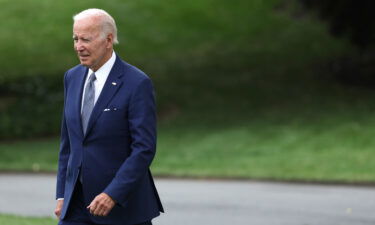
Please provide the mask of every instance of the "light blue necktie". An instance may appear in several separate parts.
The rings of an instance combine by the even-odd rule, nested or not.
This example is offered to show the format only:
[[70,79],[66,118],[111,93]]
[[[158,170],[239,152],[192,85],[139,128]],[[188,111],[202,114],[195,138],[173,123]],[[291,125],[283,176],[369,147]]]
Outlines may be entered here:
[[82,126],[84,134],[86,133],[87,128],[89,119],[95,104],[95,89],[94,82],[96,79],[95,73],[92,73],[90,76],[85,88],[85,90],[82,108],[82,113],[81,117],[82,121]]

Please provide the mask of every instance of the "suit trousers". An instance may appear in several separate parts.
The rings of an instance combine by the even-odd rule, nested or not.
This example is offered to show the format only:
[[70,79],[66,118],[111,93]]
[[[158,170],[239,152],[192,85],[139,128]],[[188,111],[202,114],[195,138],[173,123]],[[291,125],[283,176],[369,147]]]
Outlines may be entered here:
[[[78,179],[77,181],[71,201],[71,202],[68,209],[66,217],[62,220],[59,221],[58,225],[100,225],[102,224],[97,224],[91,221],[89,216],[89,212],[86,208],[84,201],[83,191],[82,189],[82,185]],[[152,225],[151,221],[147,221],[139,224],[133,224],[136,225]]]

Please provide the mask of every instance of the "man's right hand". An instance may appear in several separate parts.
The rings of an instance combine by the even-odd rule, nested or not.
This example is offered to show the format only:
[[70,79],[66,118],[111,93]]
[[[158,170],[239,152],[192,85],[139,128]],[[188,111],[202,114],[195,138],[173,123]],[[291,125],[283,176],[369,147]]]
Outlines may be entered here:
[[62,198],[61,200],[57,200],[57,205],[54,212],[58,219],[60,219],[62,209],[64,201]]

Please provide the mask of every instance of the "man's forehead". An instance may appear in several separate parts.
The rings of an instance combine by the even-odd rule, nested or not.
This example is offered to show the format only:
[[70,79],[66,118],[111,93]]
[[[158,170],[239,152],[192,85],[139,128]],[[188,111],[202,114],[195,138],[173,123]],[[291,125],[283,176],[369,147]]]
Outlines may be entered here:
[[100,32],[100,26],[98,24],[94,23],[82,23],[78,21],[74,23],[73,28],[73,33],[76,34],[82,34],[86,33],[89,34],[94,34],[98,32]]
[[98,24],[100,24],[102,17],[96,16],[89,16],[85,17],[78,19],[74,21],[74,25],[81,25],[94,26],[98,26]]

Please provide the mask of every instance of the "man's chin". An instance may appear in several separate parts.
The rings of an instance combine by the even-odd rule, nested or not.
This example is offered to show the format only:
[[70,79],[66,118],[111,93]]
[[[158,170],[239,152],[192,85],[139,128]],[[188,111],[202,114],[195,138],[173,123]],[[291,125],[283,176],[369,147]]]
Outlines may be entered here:
[[90,67],[90,64],[86,61],[80,60],[80,64],[87,67]]

